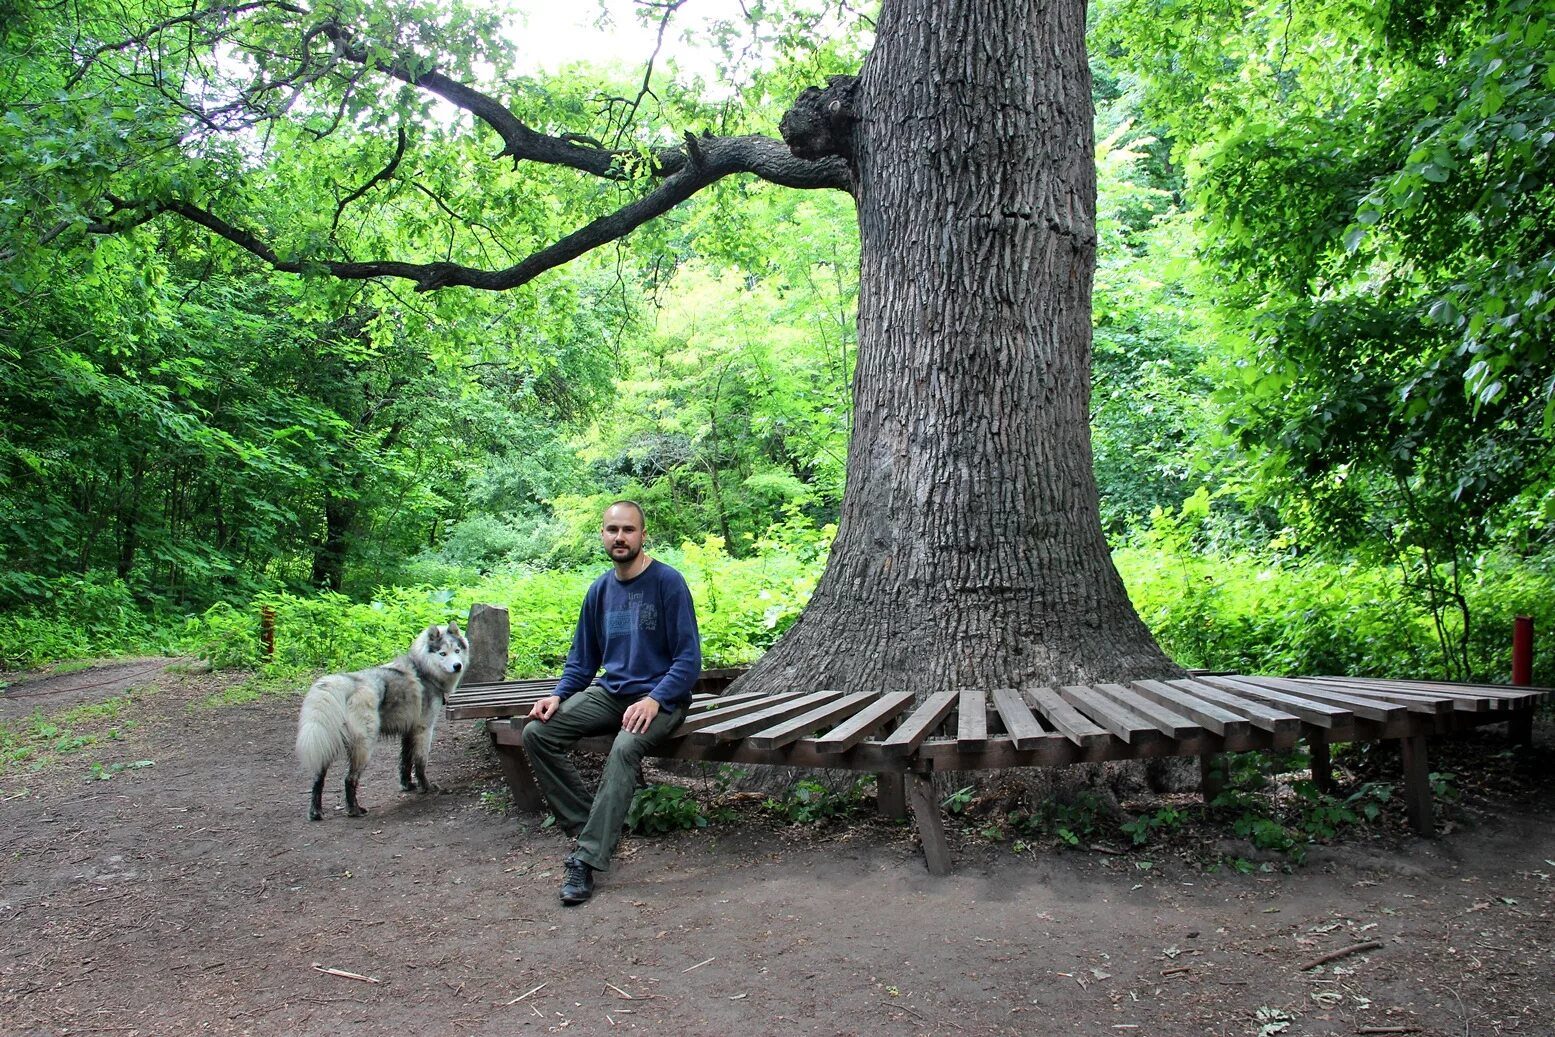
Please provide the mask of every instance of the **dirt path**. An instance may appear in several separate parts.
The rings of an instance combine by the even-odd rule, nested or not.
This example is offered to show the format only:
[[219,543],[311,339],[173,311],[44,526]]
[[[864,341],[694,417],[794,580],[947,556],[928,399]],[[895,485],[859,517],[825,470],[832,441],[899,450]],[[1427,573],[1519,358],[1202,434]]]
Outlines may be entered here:
[[[1118,856],[1043,848],[1019,855],[966,838],[956,845],[956,874],[932,880],[903,829],[876,820],[782,829],[756,815],[689,834],[628,840],[594,902],[576,910],[557,906],[563,838],[487,806],[501,780],[474,725],[446,725],[433,751],[432,776],[446,791],[426,798],[398,792],[393,751],[380,750],[362,787],[369,817],[346,820],[332,789],[324,823],[305,821],[306,790],[289,759],[297,699],[280,695],[221,709],[200,704],[226,677],[136,670],[138,723],[118,741],[65,757],[38,774],[14,768],[0,779],[0,1034],[303,1034],[310,1035],[574,1033],[908,1035],[1555,1034],[1555,796],[1549,786],[1513,797],[1467,797],[1446,837],[1427,842],[1392,834],[1319,850],[1293,874],[1209,873],[1170,853]],[[1366,940],[1383,947],[1304,970],[1318,956]],[[88,762],[152,762],[93,781]]]

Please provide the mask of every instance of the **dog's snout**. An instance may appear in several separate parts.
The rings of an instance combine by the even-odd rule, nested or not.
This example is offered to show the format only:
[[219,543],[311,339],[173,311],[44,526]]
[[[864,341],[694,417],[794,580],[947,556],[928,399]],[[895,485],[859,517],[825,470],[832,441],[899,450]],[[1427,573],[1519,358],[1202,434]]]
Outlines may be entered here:
[[453,672],[457,673],[462,671],[462,663],[456,661],[452,666]]

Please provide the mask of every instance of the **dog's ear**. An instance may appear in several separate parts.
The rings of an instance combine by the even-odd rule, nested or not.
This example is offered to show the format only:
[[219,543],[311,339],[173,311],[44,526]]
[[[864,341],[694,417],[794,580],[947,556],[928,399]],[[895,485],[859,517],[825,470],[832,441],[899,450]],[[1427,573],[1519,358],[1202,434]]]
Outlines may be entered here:
[[448,623],[446,628],[448,636],[456,639],[462,635],[456,620],[451,619]]
[[439,646],[443,639],[443,633],[442,628],[433,625],[426,628],[425,633],[426,638],[429,648],[435,648]]

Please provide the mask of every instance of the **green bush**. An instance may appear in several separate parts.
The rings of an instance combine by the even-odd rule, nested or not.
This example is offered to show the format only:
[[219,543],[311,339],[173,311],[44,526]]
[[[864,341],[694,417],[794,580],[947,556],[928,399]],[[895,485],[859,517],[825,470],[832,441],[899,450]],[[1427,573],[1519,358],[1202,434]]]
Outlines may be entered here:
[[635,833],[656,834],[706,827],[708,820],[702,805],[684,788],[666,784],[654,784],[638,790],[629,807],[626,822],[629,830]]

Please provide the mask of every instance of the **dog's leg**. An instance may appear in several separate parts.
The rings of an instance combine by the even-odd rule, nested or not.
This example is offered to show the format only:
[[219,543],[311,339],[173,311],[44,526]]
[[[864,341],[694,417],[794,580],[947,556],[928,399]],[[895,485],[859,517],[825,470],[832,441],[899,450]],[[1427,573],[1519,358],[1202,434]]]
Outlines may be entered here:
[[370,748],[357,743],[351,746],[349,767],[345,782],[345,796],[348,816],[357,817],[367,814],[367,809],[359,804],[357,797],[360,777],[366,766]]
[[322,797],[327,767],[320,770],[312,787],[309,814],[309,820],[314,821],[322,820]]
[[400,765],[400,783],[403,790],[408,791],[413,791],[415,787],[412,777],[413,765],[417,767],[419,772],[416,776],[425,781],[424,770],[420,770],[416,750],[416,738],[413,732],[402,735]]
[[427,780],[426,770],[432,733],[431,727],[418,731],[414,736],[415,743],[414,762],[415,773],[422,793],[430,793],[436,791],[435,787]]

